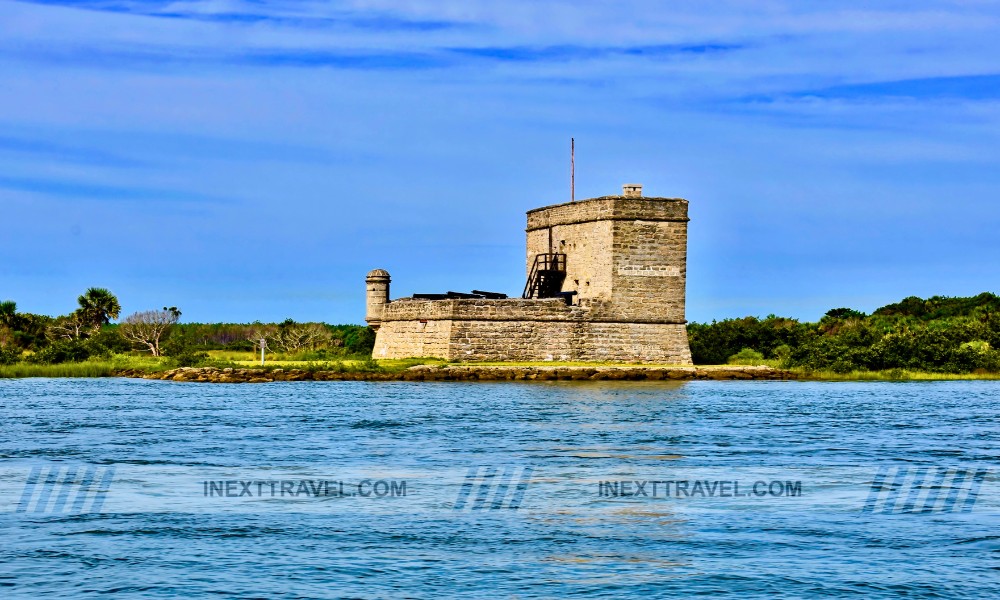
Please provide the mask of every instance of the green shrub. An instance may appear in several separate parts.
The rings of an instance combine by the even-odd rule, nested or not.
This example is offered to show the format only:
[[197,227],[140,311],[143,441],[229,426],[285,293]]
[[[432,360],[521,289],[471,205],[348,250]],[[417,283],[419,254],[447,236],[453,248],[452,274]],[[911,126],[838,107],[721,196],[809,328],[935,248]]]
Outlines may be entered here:
[[961,344],[959,347],[960,350],[970,350],[978,352],[988,352],[991,348],[989,343],[983,340],[974,340]]
[[988,292],[969,298],[907,298],[897,304],[882,307],[868,316],[858,310],[843,308],[829,310],[817,323],[804,323],[779,317],[730,319],[706,324],[692,323],[687,326],[692,358],[696,364],[720,364],[746,348],[755,349],[782,366],[829,372],[832,368],[880,372],[894,369],[942,373],[997,372],[1000,368],[1000,352],[992,349],[1000,347],[1000,297]]
[[26,362],[37,364],[57,364],[69,362],[82,362],[91,356],[91,352],[85,341],[79,340],[61,340],[52,343],[26,358]]
[[350,354],[370,354],[374,348],[375,338],[375,332],[370,327],[362,326],[356,326],[344,334],[343,341],[345,350]]
[[377,361],[370,357],[355,363],[352,370],[360,372],[378,372],[383,370],[381,366]]
[[167,357],[170,363],[178,367],[193,367],[202,365],[209,360],[209,355],[205,352],[197,350],[195,346],[191,341],[189,337],[184,335],[171,335],[162,345],[163,354]]
[[830,366],[830,370],[835,373],[842,374],[850,373],[856,369],[855,365],[850,361],[841,359],[833,362]]
[[862,319],[868,316],[864,313],[850,308],[835,308],[837,309],[832,309],[825,314],[825,317],[831,319]]
[[190,349],[186,349],[168,357],[170,363],[178,367],[193,367],[200,366],[209,360],[209,355],[204,352],[195,351]]
[[895,380],[906,380],[910,378],[908,373],[904,369],[895,368],[897,369],[892,369],[886,372],[886,374],[890,379]]
[[86,340],[87,346],[92,355],[106,357],[116,354],[125,353],[131,351],[131,344],[121,336],[116,326],[105,326],[97,333]]
[[764,357],[761,352],[748,348],[744,348],[737,353],[729,357],[726,361],[730,364],[739,365],[759,365],[764,361]]
[[21,361],[22,352],[19,348],[13,347],[2,347],[0,350],[0,365],[13,365]]

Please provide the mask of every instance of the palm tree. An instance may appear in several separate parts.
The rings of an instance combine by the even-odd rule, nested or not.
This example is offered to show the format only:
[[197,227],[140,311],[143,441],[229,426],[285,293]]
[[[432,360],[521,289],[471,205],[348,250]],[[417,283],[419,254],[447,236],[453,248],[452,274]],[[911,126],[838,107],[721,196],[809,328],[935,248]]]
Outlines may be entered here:
[[109,323],[111,319],[117,319],[122,308],[116,296],[107,289],[92,287],[78,298],[80,310],[87,321],[97,326]]
[[0,325],[4,325],[12,328],[17,315],[16,310],[16,301],[7,300],[0,302]]

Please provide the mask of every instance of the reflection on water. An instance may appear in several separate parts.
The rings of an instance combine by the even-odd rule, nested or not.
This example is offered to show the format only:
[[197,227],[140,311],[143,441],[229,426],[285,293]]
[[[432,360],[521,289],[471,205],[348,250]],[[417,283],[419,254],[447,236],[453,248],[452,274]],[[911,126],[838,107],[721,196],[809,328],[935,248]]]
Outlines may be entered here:
[[[14,474],[38,464],[116,465],[116,485],[148,486],[149,476],[169,482],[174,473],[230,472],[256,478],[262,468],[303,477],[332,474],[360,479],[369,473],[411,481],[411,495],[380,504],[352,498],[321,498],[294,512],[279,498],[250,509],[188,510],[206,500],[194,493],[169,509],[78,514],[6,513],[0,515],[0,595],[93,597],[111,592],[157,597],[223,595],[266,597],[599,596],[735,593],[747,595],[996,596],[1000,522],[995,511],[881,514],[842,509],[862,503],[868,491],[814,485],[828,495],[818,498],[749,498],[714,504],[655,499],[597,497],[598,482],[685,473],[744,480],[765,471],[812,482],[884,464],[931,467],[1000,464],[999,402],[996,382],[869,383],[713,382],[380,383],[353,382],[204,385],[134,380],[0,380],[0,466]],[[450,510],[453,495],[476,464],[496,469],[486,506],[499,497],[508,506],[519,481],[503,482],[504,465],[530,465],[534,470],[523,506],[515,510]],[[467,496],[473,505],[488,471],[477,471]],[[3,490],[16,497],[24,480],[3,475]]]

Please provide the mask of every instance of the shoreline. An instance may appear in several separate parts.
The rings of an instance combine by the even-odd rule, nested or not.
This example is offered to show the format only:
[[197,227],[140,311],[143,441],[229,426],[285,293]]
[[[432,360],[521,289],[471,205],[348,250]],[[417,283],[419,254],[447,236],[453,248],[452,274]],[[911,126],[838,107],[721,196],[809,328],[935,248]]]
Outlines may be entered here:
[[151,372],[138,369],[125,369],[114,372],[114,376],[181,382],[214,383],[264,383],[280,381],[644,381],[697,380],[798,380],[803,378],[798,373],[766,366],[719,366],[711,367],[689,366],[649,367],[637,366],[522,366],[418,365],[399,371],[341,371],[327,370],[196,367],[182,367],[160,372]]
[[89,361],[51,365],[0,366],[0,379],[47,378],[136,378],[185,382],[224,383],[260,383],[276,381],[599,381],[782,380],[839,382],[854,381],[912,382],[929,381],[1000,381],[1000,373],[990,372],[966,373],[943,373],[897,369],[878,371],[853,371],[845,373],[763,365],[667,365],[568,363],[455,363],[398,361],[404,364],[382,365],[360,361],[356,364],[332,363],[316,363],[257,366],[253,365],[227,364],[169,368],[165,365],[126,365]]

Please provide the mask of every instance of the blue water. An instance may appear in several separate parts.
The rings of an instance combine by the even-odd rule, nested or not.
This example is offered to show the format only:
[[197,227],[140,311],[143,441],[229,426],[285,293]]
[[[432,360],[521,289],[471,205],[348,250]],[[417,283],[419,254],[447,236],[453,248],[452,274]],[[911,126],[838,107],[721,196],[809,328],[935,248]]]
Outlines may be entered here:
[[[871,383],[736,382],[437,383],[300,382],[257,385],[215,385],[129,380],[35,380],[0,381],[0,466],[18,472],[39,464],[117,465],[119,469],[309,468],[314,465],[351,472],[463,473],[472,465],[532,465],[534,478],[519,509],[458,512],[437,501],[420,504],[419,483],[409,485],[417,493],[372,510],[353,499],[312,505],[332,510],[298,510],[279,503],[276,510],[145,510],[141,508],[84,514],[1,513],[0,522],[0,597],[281,597],[606,597],[738,594],[743,596],[1000,597],[1000,518],[984,497],[974,511],[894,514],[864,513],[855,505],[823,509],[809,504],[709,505],[667,500],[597,498],[594,485],[544,495],[545,486],[580,478],[710,468],[740,479],[748,469],[771,468],[798,473],[872,470],[877,466],[1000,465],[1000,382]],[[17,481],[4,480],[7,495],[20,495]]]

